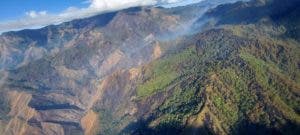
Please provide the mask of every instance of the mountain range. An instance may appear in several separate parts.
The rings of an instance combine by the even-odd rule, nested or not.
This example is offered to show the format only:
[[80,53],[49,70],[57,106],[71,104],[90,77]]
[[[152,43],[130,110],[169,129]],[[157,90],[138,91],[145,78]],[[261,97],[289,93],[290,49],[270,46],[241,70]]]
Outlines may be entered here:
[[79,19],[57,25],[51,25],[40,29],[6,32],[0,35],[0,134],[7,135],[93,135],[97,134],[102,135],[129,134],[138,135],[181,134],[185,135],[210,134],[222,135],[231,134],[260,134],[264,135],[283,134],[300,134],[300,0],[265,0],[233,1],[209,0],[190,5],[170,8],[158,7],[135,7],[118,11],[101,14],[88,18]]

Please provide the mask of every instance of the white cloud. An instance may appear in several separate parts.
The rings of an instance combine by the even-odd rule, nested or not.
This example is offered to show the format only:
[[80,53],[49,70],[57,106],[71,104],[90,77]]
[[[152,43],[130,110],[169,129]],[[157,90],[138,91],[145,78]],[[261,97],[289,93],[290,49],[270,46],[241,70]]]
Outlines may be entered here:
[[173,3],[185,1],[186,0],[88,0],[88,1],[90,5],[86,8],[82,8],[70,7],[64,11],[58,14],[53,14],[49,13],[46,11],[29,11],[25,13],[26,16],[18,20],[9,21],[5,22],[0,22],[0,33],[7,31],[15,30],[19,30],[29,28],[38,28],[52,24],[57,24],[75,19],[83,18],[88,17],[104,12],[122,9],[137,6],[153,5],[164,4],[171,4]]
[[148,5],[163,4],[167,4],[179,2],[183,1],[185,0],[93,0],[89,1],[91,2],[90,8],[99,9],[117,9],[132,6]]
[[46,16],[47,15],[47,11],[43,11],[37,12],[32,10],[30,11],[25,13],[28,17],[32,18],[36,18],[42,16]]
[[150,5],[154,4],[158,1],[154,0],[121,0],[91,0],[90,3],[91,3],[89,8],[95,10],[111,10],[130,7],[131,6]]

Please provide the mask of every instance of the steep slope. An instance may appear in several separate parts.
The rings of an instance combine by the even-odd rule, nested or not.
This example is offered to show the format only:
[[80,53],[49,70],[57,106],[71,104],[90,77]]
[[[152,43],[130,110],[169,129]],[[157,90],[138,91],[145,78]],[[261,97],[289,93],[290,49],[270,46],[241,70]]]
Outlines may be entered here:
[[160,8],[138,7],[65,23],[57,26],[50,26],[37,30],[25,30],[18,32],[9,32],[0,36],[0,89],[0,133],[9,134],[124,134],[298,134],[300,121],[300,90],[300,53],[299,39],[297,34],[299,13],[299,1],[293,0],[283,4],[278,0],[258,0],[247,2],[240,2],[218,6],[210,10],[202,17],[203,12],[219,4],[219,1],[206,2],[188,6],[168,9]]
[[[287,24],[289,20],[290,14],[282,14],[282,9],[294,11],[298,9],[298,6],[289,7],[292,5],[296,5],[299,1],[292,1],[286,6],[276,8],[282,15],[280,21],[273,18],[273,11],[260,19],[252,18],[253,20],[244,19],[241,10],[247,12],[256,11],[245,9],[241,5],[247,4],[242,2],[229,5],[229,9],[215,8],[214,12],[221,10],[234,10],[237,15],[219,11],[233,18],[247,22],[225,23],[226,19],[211,15],[217,23],[216,28],[204,31],[191,37],[187,37],[174,43],[182,49],[169,51],[160,59],[134,70],[134,80],[130,70],[115,73],[105,81],[103,100],[98,101],[95,109],[105,121],[99,122],[104,134],[114,134],[118,133],[137,134],[254,134],[299,134],[299,72],[299,45],[298,38],[291,36]],[[263,10],[267,10],[264,3],[252,1],[253,5],[247,6],[251,8],[255,5]],[[279,1],[269,1],[269,4],[275,4]],[[127,121],[134,121],[129,125]],[[235,8],[237,6],[242,8]]]
[[[183,18],[178,14],[171,12],[176,9],[169,10],[161,8],[137,7],[84,19],[69,22],[56,26],[50,26],[36,30],[25,30],[17,32],[11,32],[5,33],[0,37],[1,43],[0,57],[1,63],[1,94],[7,98],[1,98],[1,133],[6,134],[90,134],[98,132],[93,130],[99,120],[93,120],[99,116],[91,110],[95,102],[99,100],[103,94],[101,81],[104,77],[122,69],[127,69],[147,63],[160,57],[168,47],[163,48],[156,38],[185,29],[182,24],[196,16],[186,16]],[[193,11],[199,11],[204,10],[195,5]],[[18,100],[14,104],[14,98]]]
[[[122,127],[122,124],[127,124],[128,120],[137,121],[130,124],[121,132],[132,134],[196,134],[200,133],[217,134],[296,134],[299,130],[299,76],[295,78],[299,72],[299,67],[292,69],[293,73],[289,73],[289,71],[280,69],[279,64],[267,59],[269,56],[260,56],[261,49],[265,48],[264,52],[268,52],[269,50],[280,51],[277,44],[257,40],[249,39],[236,35],[230,30],[217,29],[208,31],[196,36],[198,40],[180,52],[163,58],[139,69],[138,80],[126,82],[124,77],[129,76],[127,71],[115,74],[108,82],[115,82],[106,85],[105,99],[99,101],[96,109],[105,120],[102,124],[104,134],[111,133]],[[286,57],[294,56],[296,57],[288,62],[299,62],[299,47],[297,42],[280,41],[287,44],[281,47],[285,50],[290,50],[289,53],[280,54]],[[118,103],[109,110],[108,109],[113,103]],[[132,93],[130,99],[126,95]],[[129,112],[120,116],[121,112]],[[122,94],[125,87],[126,93]],[[124,96],[128,99],[119,98]],[[295,67],[291,63],[290,67]],[[113,124],[108,126],[107,123]]]

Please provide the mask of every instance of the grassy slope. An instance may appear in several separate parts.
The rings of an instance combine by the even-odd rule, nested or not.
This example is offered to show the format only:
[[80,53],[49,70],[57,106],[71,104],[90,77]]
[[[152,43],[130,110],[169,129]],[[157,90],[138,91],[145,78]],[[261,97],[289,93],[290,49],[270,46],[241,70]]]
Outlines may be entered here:
[[[299,70],[294,63],[299,62],[300,58],[297,52],[289,48],[299,49],[298,42],[289,42],[288,39],[283,40],[267,35],[256,42],[255,37],[247,39],[242,35],[236,34],[236,27],[226,27],[227,31],[234,34],[223,37],[219,40],[215,38],[200,40],[207,40],[205,44],[201,46],[201,54],[198,55],[195,48],[191,47],[177,54],[152,63],[146,68],[145,79],[137,88],[137,95],[141,98],[151,97],[154,93],[161,91],[168,91],[168,87],[177,82],[184,79],[183,75],[191,75],[196,77],[183,82],[174,89],[172,95],[158,109],[159,114],[155,120],[149,123],[156,133],[173,133],[166,129],[171,128],[175,133],[180,131],[185,125],[186,120],[197,113],[203,104],[202,100],[196,100],[200,98],[210,97],[212,101],[209,108],[222,124],[220,131],[236,134],[246,132],[257,124],[263,126],[256,131],[252,129],[255,133],[266,133],[277,132],[286,133],[287,129],[293,134],[299,130],[298,125],[300,121],[299,108],[300,104],[298,94],[299,96]],[[203,96],[204,88],[208,84],[212,86],[213,92],[209,95]],[[215,32],[217,38],[223,34],[229,34],[223,31]],[[278,46],[283,47],[284,52],[278,55]],[[215,74],[218,79],[209,79],[210,74]],[[240,41],[245,41],[249,39],[249,43],[236,44]],[[285,57],[287,61],[281,61],[282,57]],[[212,133],[218,133],[212,129],[210,129]]]
[[140,97],[146,97],[156,92],[165,90],[167,86],[168,86],[173,82],[175,82],[177,78],[184,74],[185,73],[180,73],[179,64],[181,64],[186,61],[188,61],[194,58],[195,58],[195,53],[196,55],[195,49],[191,48],[187,49],[182,52],[173,56],[160,60],[156,61],[152,63],[146,68],[146,72],[144,76],[144,77],[146,81],[145,81],[141,83],[137,86],[137,96]]
[[[276,24],[271,21],[264,18],[270,12],[266,12],[250,21],[251,17],[244,20],[248,23],[244,23],[235,22],[220,26],[219,29],[214,29],[206,31],[195,36],[191,42],[192,44],[177,53],[166,56],[143,67],[142,79],[138,83],[136,90],[138,101],[147,101],[146,99],[155,99],[156,94],[161,93],[170,93],[164,102],[152,111],[150,120],[137,124],[139,128],[134,129],[137,133],[150,134],[185,134],[185,131],[195,132],[203,129],[213,134],[296,134],[300,132],[300,107],[300,101],[299,97],[300,89],[300,70],[299,66],[300,60],[300,48],[298,40],[289,35],[289,29],[286,24],[280,25],[281,20]],[[192,118],[201,114],[202,118],[197,119],[198,123],[204,123],[200,127],[189,122]],[[243,20],[234,14],[231,17]],[[243,13],[248,13],[246,8]],[[232,8],[238,10],[241,8]]]

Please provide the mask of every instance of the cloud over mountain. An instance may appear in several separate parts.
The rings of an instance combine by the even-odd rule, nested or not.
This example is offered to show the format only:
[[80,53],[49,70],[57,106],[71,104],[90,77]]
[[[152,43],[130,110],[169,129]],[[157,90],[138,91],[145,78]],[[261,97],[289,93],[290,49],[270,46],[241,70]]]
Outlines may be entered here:
[[[137,6],[155,5],[168,4],[185,1],[186,0],[88,0],[89,6],[85,8],[82,8],[70,7],[63,11],[57,14],[48,13],[47,11],[30,11],[26,12],[24,17],[20,19],[3,22],[0,22],[0,33],[8,31],[25,29],[30,28],[38,28],[52,24],[57,24],[75,19],[83,18],[88,17],[104,12],[122,9]],[[202,0],[198,0],[196,1],[200,1]]]

